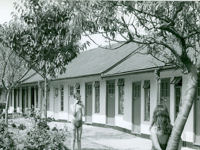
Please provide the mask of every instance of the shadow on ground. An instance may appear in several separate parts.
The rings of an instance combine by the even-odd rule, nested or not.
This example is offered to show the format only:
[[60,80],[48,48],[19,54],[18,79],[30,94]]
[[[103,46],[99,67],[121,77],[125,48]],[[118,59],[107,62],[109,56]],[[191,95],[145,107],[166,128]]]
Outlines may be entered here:
[[[99,148],[101,149],[97,148],[83,148],[80,150],[106,150],[103,148]],[[68,148],[64,149],[67,150],[71,150]]]

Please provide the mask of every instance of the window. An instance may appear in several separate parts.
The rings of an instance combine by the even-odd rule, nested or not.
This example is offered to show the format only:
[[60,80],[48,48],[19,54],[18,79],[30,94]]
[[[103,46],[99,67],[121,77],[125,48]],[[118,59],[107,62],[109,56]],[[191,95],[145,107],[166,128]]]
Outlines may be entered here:
[[75,85],[76,92],[80,94],[80,85],[81,84],[77,83]]
[[197,102],[200,101],[200,79],[198,79],[197,87],[196,92],[196,100]]
[[38,87],[36,87],[36,108],[38,108]]
[[61,86],[61,111],[64,111],[64,86]]
[[118,114],[119,114],[123,115],[124,113],[124,79],[119,79],[117,84],[118,86]]
[[10,99],[9,106],[12,106],[12,89],[10,92]]
[[74,87],[72,86],[70,86],[70,96],[73,96],[74,92]]
[[200,99],[200,78],[198,81],[197,90],[197,95],[199,101]]
[[109,80],[107,85],[108,87],[108,93],[111,94],[115,94],[115,86],[114,82],[110,81]]
[[54,97],[58,97],[58,88],[54,88]]
[[163,98],[164,99],[169,97],[170,96],[170,92],[169,89],[170,91],[170,87],[169,80],[167,79],[161,79],[161,98]]
[[146,121],[150,121],[150,81],[149,80],[145,80],[144,83],[143,87],[144,89],[144,97],[145,101],[144,114],[145,112],[144,119]]
[[178,113],[181,106],[181,96],[182,82],[182,77],[174,77],[174,78],[171,82],[171,84],[174,84],[175,92],[175,118],[176,118]]
[[160,98],[160,102],[161,104],[165,104],[167,106],[168,110],[169,111],[170,111],[169,107],[170,109],[170,79],[168,78],[166,79],[161,79],[160,92],[161,97]]
[[95,81],[94,88],[95,86],[95,113],[99,113],[100,111],[100,85],[99,81]]

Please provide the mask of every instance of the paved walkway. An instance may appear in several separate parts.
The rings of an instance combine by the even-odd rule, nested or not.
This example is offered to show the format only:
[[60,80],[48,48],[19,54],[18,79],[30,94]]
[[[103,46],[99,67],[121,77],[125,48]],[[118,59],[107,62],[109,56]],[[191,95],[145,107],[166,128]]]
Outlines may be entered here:
[[[114,129],[108,128],[98,127],[85,125],[83,126],[82,143],[82,150],[151,150],[151,141],[148,139],[142,138],[126,133]],[[49,124],[51,127],[56,125],[54,124],[56,124],[57,128],[62,128],[65,126],[67,126],[70,131],[71,129],[70,125],[69,123],[53,123],[53,122]],[[66,145],[69,149],[71,144],[71,136],[69,137],[67,137],[66,144]],[[180,149],[183,150],[192,150],[194,149],[185,148]]]

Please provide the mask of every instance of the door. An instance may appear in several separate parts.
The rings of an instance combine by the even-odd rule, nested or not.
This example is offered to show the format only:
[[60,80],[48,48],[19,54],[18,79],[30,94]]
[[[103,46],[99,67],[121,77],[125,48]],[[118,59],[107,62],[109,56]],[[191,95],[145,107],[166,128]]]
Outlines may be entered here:
[[56,113],[59,111],[57,103],[58,103],[58,88],[56,86],[54,89],[54,97],[53,101],[54,99],[53,104],[53,111]]
[[135,133],[140,133],[141,116],[141,82],[133,82],[132,87],[132,131]]
[[73,104],[75,103],[74,98],[74,86],[70,85],[68,87],[69,91],[68,92],[68,117],[70,121],[72,118],[72,114]]
[[180,109],[181,103],[181,86],[175,86],[175,120],[177,116]]
[[169,113],[170,111],[170,78],[163,78],[165,79],[161,79],[160,92],[161,97],[160,98],[160,103],[166,106],[168,110]]
[[108,82],[107,80],[106,87],[106,112],[107,120],[107,124],[112,125],[116,124],[115,123],[115,80],[109,80]]
[[34,87],[32,87],[31,90],[31,108],[35,109],[34,108],[34,102],[35,96],[34,91]]
[[106,112],[107,120],[107,124],[112,125],[114,125],[115,119],[115,80],[109,80],[108,82],[107,80],[106,87]]
[[195,120],[194,118],[195,122],[195,144],[200,145],[200,116],[199,118],[200,114],[200,110],[199,112],[200,108],[200,80],[198,83],[197,91],[196,94],[197,92],[197,97],[195,101]]
[[22,88],[22,113],[25,113],[25,102],[26,96],[25,98],[26,94],[25,96],[25,90],[26,89]]
[[92,121],[92,83],[86,83],[85,86],[85,97],[86,95],[85,100],[85,106],[86,104],[85,109],[85,114],[86,118],[85,118],[87,123],[91,123]]
[[14,89],[14,112],[16,112],[17,108],[17,89]]

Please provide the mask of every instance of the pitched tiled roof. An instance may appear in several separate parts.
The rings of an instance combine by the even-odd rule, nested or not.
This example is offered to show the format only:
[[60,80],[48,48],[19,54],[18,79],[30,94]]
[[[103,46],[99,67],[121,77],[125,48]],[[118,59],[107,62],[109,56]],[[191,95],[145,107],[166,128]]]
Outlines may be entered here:
[[112,69],[104,73],[103,76],[107,76],[120,74],[132,72],[137,71],[137,72],[142,71],[144,71],[148,69],[156,68],[162,66],[164,66],[164,63],[161,62],[154,58],[150,55],[145,54],[146,49],[143,49],[143,50],[132,54],[129,58],[122,62],[118,65]]
[[[83,52],[81,53],[66,66],[66,72],[63,74],[58,76],[57,78],[61,79],[65,78],[69,78],[85,76],[92,75],[100,74],[102,73],[111,67],[115,66],[118,63],[130,54],[134,52],[138,47],[136,44],[130,43],[119,48],[115,49],[118,45],[118,44],[113,45],[112,48],[113,49],[97,48]],[[36,75],[29,78],[23,82],[26,83],[35,82],[42,79],[40,75]]]
[[125,45],[117,49],[109,49],[97,48],[92,50],[86,51],[82,53],[70,63],[68,64],[66,68],[67,68],[66,73],[63,74],[58,76],[58,78],[66,78],[84,76],[91,75],[100,74],[120,61],[125,57],[138,48],[138,46],[134,44],[130,43],[130,44]]
[[25,80],[21,82],[24,84],[31,83],[40,81],[44,81],[43,80],[42,76],[37,73],[33,73],[32,75],[25,79],[23,79]]

